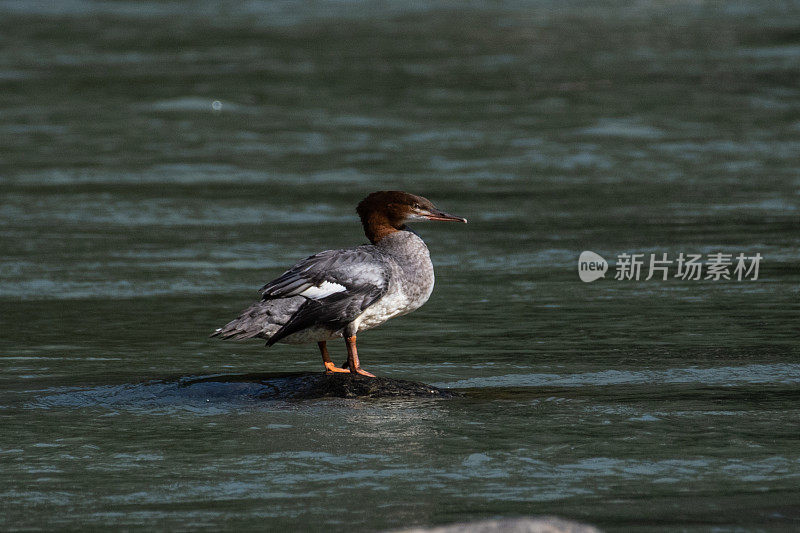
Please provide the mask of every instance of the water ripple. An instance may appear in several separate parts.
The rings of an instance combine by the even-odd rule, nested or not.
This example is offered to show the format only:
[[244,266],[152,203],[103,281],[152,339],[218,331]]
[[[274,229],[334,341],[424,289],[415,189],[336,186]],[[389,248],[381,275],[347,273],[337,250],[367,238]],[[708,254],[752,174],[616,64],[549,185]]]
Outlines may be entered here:
[[729,385],[745,383],[754,384],[800,384],[800,364],[775,364],[773,365],[751,365],[736,367],[694,368],[695,367],[661,370],[630,371],[620,370],[613,370],[569,375],[532,373],[528,374],[510,374],[499,376],[473,378],[444,383],[434,383],[433,386],[457,388],[500,387],[548,387],[552,386],[571,387],[613,385],[658,384],[695,383],[707,385]]

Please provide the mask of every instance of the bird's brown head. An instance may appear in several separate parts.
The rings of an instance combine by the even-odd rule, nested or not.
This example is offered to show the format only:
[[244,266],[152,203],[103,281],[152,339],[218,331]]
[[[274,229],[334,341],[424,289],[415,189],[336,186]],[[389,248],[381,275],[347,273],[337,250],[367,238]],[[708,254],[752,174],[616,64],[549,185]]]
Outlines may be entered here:
[[389,234],[402,230],[407,222],[432,220],[437,221],[453,221],[467,223],[466,219],[448,214],[439,210],[426,198],[400,191],[378,191],[369,195],[359,203],[356,210],[361,219],[366,235],[372,243],[376,243]]

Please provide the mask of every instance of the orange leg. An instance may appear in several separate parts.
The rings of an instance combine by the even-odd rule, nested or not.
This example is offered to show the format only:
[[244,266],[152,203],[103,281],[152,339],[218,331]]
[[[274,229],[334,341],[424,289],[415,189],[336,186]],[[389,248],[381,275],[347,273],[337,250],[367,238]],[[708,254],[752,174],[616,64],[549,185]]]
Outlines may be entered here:
[[349,372],[349,370],[341,368],[336,367],[332,361],[329,355],[325,340],[317,343],[323,358],[323,363],[326,369],[326,372],[328,373],[345,372],[343,373]]
[[346,341],[348,357],[348,366],[351,373],[364,375],[370,377],[375,377],[374,375],[362,369],[361,369],[356,347],[356,336],[354,335],[350,337],[346,337]]

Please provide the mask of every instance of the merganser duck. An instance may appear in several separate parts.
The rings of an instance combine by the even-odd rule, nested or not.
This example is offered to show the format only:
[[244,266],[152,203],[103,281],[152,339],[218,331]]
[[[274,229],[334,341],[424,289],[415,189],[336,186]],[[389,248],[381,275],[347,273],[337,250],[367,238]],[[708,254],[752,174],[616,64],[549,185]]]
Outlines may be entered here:
[[[235,340],[253,338],[267,339],[266,347],[279,342],[291,344],[317,342],[327,373],[346,372],[372,377],[376,376],[361,368],[356,347],[356,334],[373,328],[394,317],[406,314],[422,306],[430,297],[434,284],[434,273],[428,249],[422,239],[404,224],[411,221],[454,221],[466,223],[466,219],[442,212],[425,198],[400,191],[379,191],[369,195],[359,203],[356,209],[370,244],[344,249],[324,251],[304,259],[277,278],[261,287],[262,299],[240,313],[239,317],[214,332],[211,336]],[[346,340],[347,360],[341,368],[334,365],[327,350],[326,341],[342,337]]]

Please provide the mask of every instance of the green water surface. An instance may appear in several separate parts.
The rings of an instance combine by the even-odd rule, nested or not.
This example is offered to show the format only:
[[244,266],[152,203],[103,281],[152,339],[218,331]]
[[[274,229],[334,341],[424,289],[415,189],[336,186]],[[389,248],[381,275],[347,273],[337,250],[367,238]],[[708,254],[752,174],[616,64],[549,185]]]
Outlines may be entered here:
[[[73,529],[372,531],[496,517],[548,514],[589,522],[609,531],[788,531],[800,527],[800,349],[798,345],[800,216],[800,8],[796,2],[317,2],[103,1],[37,2],[0,0],[0,530]],[[226,343],[206,336],[258,297],[257,288],[312,252],[364,243],[354,208],[362,196],[379,189],[401,189],[425,196],[447,211],[470,219],[468,225],[430,223],[414,227],[432,249],[437,288],[423,309],[359,336],[361,363],[372,372],[461,390],[466,396],[453,400],[333,400],[264,403],[245,390],[189,395],[177,380],[201,375],[322,370],[316,347]],[[758,280],[614,280],[619,253],[763,255]],[[579,253],[591,249],[612,262],[605,279],[583,284],[576,273]],[[333,342],[334,357],[343,358],[344,346]]]

